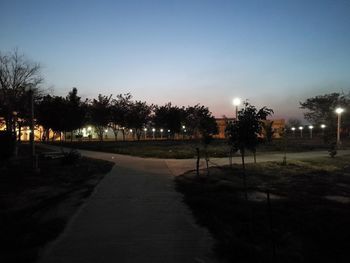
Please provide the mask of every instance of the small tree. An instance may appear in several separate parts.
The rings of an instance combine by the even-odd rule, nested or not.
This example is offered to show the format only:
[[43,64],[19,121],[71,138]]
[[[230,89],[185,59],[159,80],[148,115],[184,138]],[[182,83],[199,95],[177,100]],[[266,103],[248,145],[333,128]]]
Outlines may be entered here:
[[99,94],[97,99],[93,99],[92,103],[89,106],[89,119],[91,123],[95,127],[98,137],[100,141],[103,141],[103,136],[105,129],[108,125],[110,121],[110,105],[111,95],[109,96],[110,97]]
[[127,119],[128,115],[128,112],[130,108],[132,95],[129,93],[125,94],[121,94],[117,95],[117,99],[113,99],[110,106],[111,113],[110,111],[111,117],[109,125],[109,126],[113,131],[115,137],[115,141],[117,141],[117,137],[120,130],[121,131],[123,136],[123,140],[125,140],[125,127],[126,127],[128,123]]
[[[218,132],[217,124],[215,118],[212,114],[207,107],[203,106],[196,104],[198,105],[187,107],[185,111],[185,118],[186,128],[189,132],[194,138],[199,139],[202,144],[204,148],[204,154],[207,168],[207,172],[209,175],[209,162],[208,147],[213,138],[212,136]],[[197,162],[197,174],[199,174],[199,168],[200,152],[198,147],[196,148]]]
[[149,105],[145,102],[140,101],[136,101],[132,103],[131,102],[129,109],[127,113],[127,126],[134,129],[136,134],[137,140],[140,140],[142,132],[143,127],[147,126],[148,123],[151,119],[151,115],[153,107],[153,105]]
[[238,112],[238,119],[233,121],[227,126],[226,131],[228,138],[228,142],[230,146],[234,148],[235,151],[239,150],[241,155],[243,172],[243,177],[245,192],[245,196],[247,200],[247,194],[246,175],[245,170],[245,155],[246,149],[251,150],[255,154],[258,143],[258,134],[260,134],[262,129],[261,122],[262,120],[266,120],[267,116],[272,114],[274,110],[264,107],[259,110],[254,106],[245,101],[243,109]]

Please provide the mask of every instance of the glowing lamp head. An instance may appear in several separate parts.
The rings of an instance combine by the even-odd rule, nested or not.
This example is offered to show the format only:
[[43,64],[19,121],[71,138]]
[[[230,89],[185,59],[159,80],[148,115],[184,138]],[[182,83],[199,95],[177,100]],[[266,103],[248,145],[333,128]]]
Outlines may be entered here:
[[241,103],[241,99],[239,98],[234,98],[232,102],[234,106],[239,106]]
[[145,133],[147,130],[147,128],[144,128]]
[[182,128],[183,129],[187,128],[183,125]]
[[160,129],[160,132],[163,132],[163,129]]
[[133,131],[132,129],[129,130],[131,134]]
[[335,112],[338,114],[342,114],[340,113],[344,112],[344,109],[339,107],[337,108],[336,108]]
[[301,126],[300,125],[299,130],[303,130],[303,127]]
[[325,124],[321,124],[320,126],[322,129],[326,128],[326,125]]
[[152,132],[155,132],[157,130],[154,128],[152,128]]
[[310,126],[307,128],[312,129],[314,128],[313,125],[308,125]]
[[169,128],[168,133],[170,133],[170,129]]
[[90,125],[87,129],[89,131],[93,130],[92,129]]
[[294,130],[297,128],[293,127],[291,129],[292,131],[296,131]]

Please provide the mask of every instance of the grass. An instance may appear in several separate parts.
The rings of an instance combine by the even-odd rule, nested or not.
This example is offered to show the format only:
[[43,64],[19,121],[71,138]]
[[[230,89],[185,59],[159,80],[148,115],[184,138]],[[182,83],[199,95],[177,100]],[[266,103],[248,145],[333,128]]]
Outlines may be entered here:
[[[199,224],[208,228],[216,240],[216,251],[219,256],[231,262],[350,262],[350,244],[348,240],[350,233],[350,156],[332,158],[322,158],[291,162],[285,166],[276,162],[259,163],[247,165],[248,201],[245,201],[241,167],[237,165],[232,168],[226,167],[211,168],[210,177],[204,175],[196,177],[193,171],[176,178],[177,189],[184,194],[184,200],[192,210]],[[271,194],[271,213],[269,213],[266,195],[267,189]],[[273,256],[273,243],[277,252]]]
[[[110,162],[86,158],[82,158],[74,164],[68,165],[62,164],[62,160],[58,159],[52,160],[41,158],[39,160],[40,172],[34,172],[31,168],[31,162],[25,157],[28,153],[29,148],[25,145],[20,148],[20,158],[6,163],[0,166],[0,208],[0,243],[2,244],[0,250],[0,262],[35,262],[39,255],[41,249],[49,242],[56,238],[63,230],[68,220],[91,193],[94,188],[103,177],[114,165]],[[36,149],[40,152],[43,149]]]
[[[181,141],[183,140],[159,140],[151,141],[105,141],[101,142],[97,141],[67,142],[57,143],[69,147],[97,151],[131,155],[143,157],[168,158],[174,158],[178,159],[189,158],[193,158],[196,153],[196,147],[199,147],[203,153],[203,146],[199,141],[191,140]],[[323,143],[319,137],[312,140],[306,138],[302,139],[298,138],[289,138],[287,142],[287,152],[295,152],[317,150],[324,150],[328,149],[328,145]],[[225,140],[215,140],[208,146],[208,152],[210,157],[227,157],[229,154],[229,147]],[[262,144],[258,147],[258,152],[284,151],[285,143],[281,140],[276,139],[272,143]],[[349,144],[346,140],[343,144],[345,146]]]

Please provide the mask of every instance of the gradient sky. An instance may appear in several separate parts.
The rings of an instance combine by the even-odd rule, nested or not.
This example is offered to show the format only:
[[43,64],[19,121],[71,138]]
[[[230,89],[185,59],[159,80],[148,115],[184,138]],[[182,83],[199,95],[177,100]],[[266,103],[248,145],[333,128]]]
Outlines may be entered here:
[[0,0],[0,51],[5,52],[17,48],[29,58],[42,64],[46,87],[53,87],[55,95],[65,95],[74,85],[82,96],[91,98],[100,93],[107,95],[131,92],[134,98],[160,104],[170,101],[178,105],[205,104],[218,117],[224,115],[233,116],[232,98],[238,96],[260,107],[265,105],[275,109],[275,117],[302,117],[298,102],[308,97],[333,92],[350,92],[350,0],[289,1],[285,0],[271,1],[204,1],[166,1],[104,1],[22,0]]

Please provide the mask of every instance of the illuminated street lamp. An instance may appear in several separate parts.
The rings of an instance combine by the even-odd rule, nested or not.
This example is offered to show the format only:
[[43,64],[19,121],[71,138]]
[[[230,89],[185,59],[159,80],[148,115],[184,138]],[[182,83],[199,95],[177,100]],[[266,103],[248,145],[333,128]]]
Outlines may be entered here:
[[339,145],[341,144],[340,135],[341,117],[341,113],[344,112],[344,109],[340,107],[339,107],[334,111],[336,112],[338,116],[337,129],[337,144]]
[[163,129],[160,129],[161,136],[161,140],[163,137]]
[[183,134],[183,140],[184,140],[186,129],[185,125],[182,126],[183,132],[182,131]]
[[314,127],[313,125],[309,125],[308,127],[310,131],[310,139],[312,139],[312,131]]
[[295,136],[295,132],[296,128],[294,127],[291,128],[293,135],[294,138]]
[[144,128],[144,137],[146,141],[147,133],[147,128]]
[[153,136],[153,141],[155,138],[155,133],[156,129],[154,128],[152,128]]
[[232,104],[233,102],[234,107],[235,106],[236,119],[237,121],[238,115],[238,107],[241,103],[241,99],[237,97],[238,98],[234,98]]
[[303,127],[301,125],[299,128],[300,132],[300,137],[302,138],[303,137],[302,130],[303,132]]
[[324,136],[324,131],[326,127],[326,125],[325,124],[321,124],[320,126],[322,130],[322,136]]

